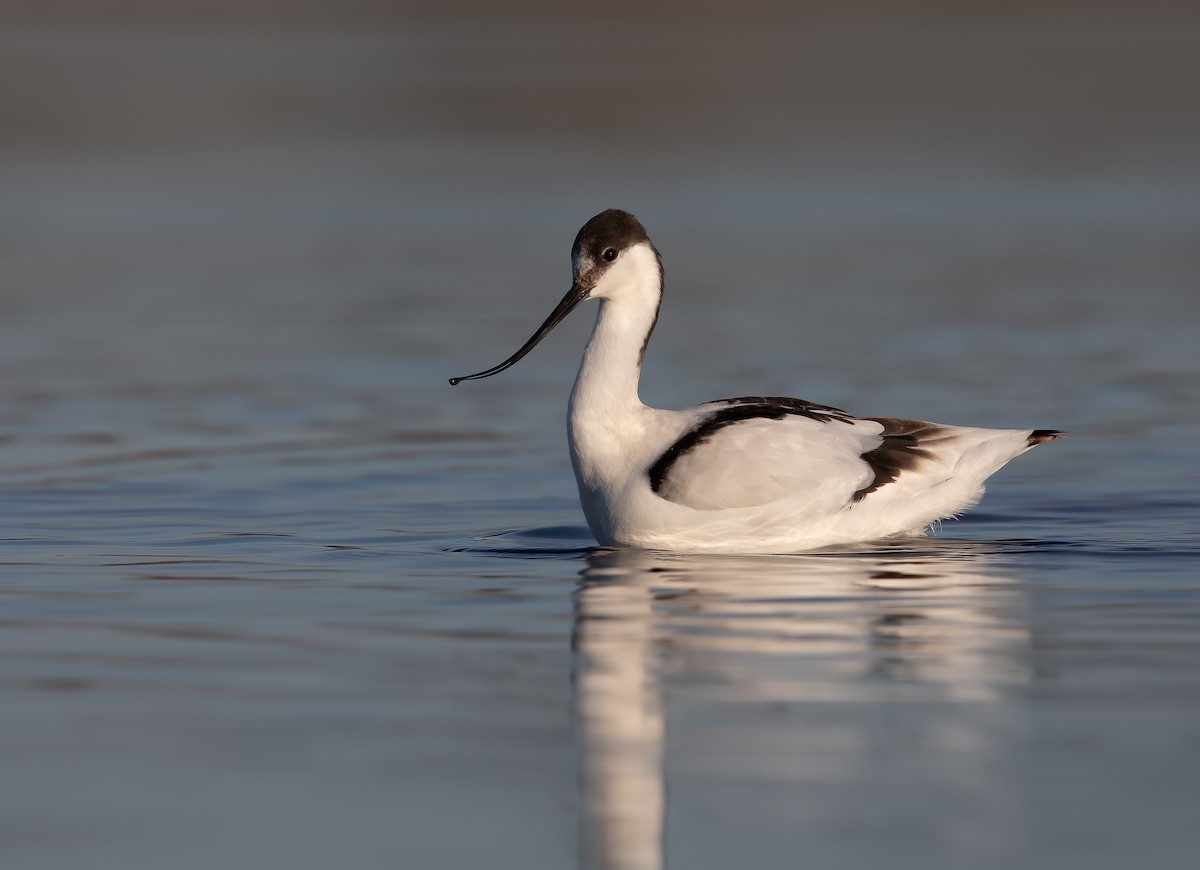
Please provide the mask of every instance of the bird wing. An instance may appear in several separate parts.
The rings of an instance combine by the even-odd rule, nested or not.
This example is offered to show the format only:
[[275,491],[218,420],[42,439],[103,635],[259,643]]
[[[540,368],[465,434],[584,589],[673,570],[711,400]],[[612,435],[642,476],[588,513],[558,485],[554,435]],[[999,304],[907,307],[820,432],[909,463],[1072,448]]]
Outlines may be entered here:
[[877,480],[877,472],[863,456],[883,446],[885,425],[877,421],[854,418],[840,410],[797,400],[772,397],[747,397],[702,405],[699,420],[664,452],[648,471],[652,488],[665,499],[697,509],[706,510],[755,506],[801,495],[843,506],[852,502],[856,493],[869,487]]
[[837,511],[868,500],[886,503],[917,498],[953,479],[958,482],[962,504],[978,497],[982,482],[1010,459],[1041,442],[1062,434],[1051,430],[999,430],[952,426],[902,418],[856,418],[840,410],[794,399],[751,397],[702,405],[697,422],[668,448],[648,471],[652,489],[665,499],[700,510],[761,506],[783,499],[805,498],[812,506]]

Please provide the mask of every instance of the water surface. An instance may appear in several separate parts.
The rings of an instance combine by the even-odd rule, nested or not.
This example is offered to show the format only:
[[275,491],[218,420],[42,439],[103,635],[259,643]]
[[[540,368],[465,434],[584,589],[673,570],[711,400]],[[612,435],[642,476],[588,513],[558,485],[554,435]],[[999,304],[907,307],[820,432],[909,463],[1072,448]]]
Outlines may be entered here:
[[[281,30],[237,21],[70,24],[26,17],[4,28],[0,96],[22,122],[5,131],[0,173],[0,615],[0,853],[5,867],[570,867],[1191,867],[1200,805],[1200,496],[1198,123],[1185,84],[1196,76],[1196,23],[1188,17],[1127,19],[1118,9],[1082,28],[1068,17],[858,22],[827,12],[804,21],[703,13],[685,27],[654,17],[638,30],[541,14],[502,20],[304,18]],[[641,216],[667,261],[667,302],[648,357],[642,398],[669,407],[748,393],[794,395],[868,414],[1071,431],[998,473],[980,507],[927,540],[782,557],[701,557],[596,549],[580,515],[565,447],[565,400],[592,312],[579,312],[512,372],[451,390],[444,378],[497,363],[529,335],[567,286],[569,242],[585,218],[614,205]],[[590,60],[617,44],[626,53],[620,76]]]

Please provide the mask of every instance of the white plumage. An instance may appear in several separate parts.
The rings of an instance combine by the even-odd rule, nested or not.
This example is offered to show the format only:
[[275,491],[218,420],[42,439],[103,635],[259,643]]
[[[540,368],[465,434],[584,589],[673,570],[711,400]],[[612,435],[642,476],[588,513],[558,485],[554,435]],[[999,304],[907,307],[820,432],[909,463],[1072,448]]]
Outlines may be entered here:
[[574,279],[571,289],[531,339],[503,364],[451,382],[490,376],[515,364],[582,300],[599,299],[600,310],[571,394],[568,419],[571,457],[587,522],[600,544],[689,552],[761,553],[794,552],[903,534],[921,534],[928,524],[964,511],[981,498],[984,480],[1021,452],[1062,434],[1053,430],[991,430],[885,418],[856,418],[838,409],[783,397],[746,397],[715,402],[680,411],[649,408],[637,396],[643,352],[657,319],[663,287],[661,260],[639,221],[626,211],[608,210],[589,220],[577,235],[572,252]]

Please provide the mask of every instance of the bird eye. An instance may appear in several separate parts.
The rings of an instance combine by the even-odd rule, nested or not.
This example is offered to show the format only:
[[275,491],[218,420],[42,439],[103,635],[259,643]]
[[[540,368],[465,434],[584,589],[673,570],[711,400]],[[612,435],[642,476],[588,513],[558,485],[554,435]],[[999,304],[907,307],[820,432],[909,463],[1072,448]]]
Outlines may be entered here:
[[617,249],[610,247],[603,251],[602,256],[605,261],[611,262],[617,258]]

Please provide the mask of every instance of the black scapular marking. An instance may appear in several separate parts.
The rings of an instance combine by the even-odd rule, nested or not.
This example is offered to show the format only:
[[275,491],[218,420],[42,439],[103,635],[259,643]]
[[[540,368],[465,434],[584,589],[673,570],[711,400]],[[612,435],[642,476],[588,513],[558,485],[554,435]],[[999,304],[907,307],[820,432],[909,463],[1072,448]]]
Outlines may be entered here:
[[712,412],[695,427],[677,440],[650,466],[647,472],[652,489],[656,494],[660,491],[673,464],[689,451],[706,441],[723,428],[746,420],[757,419],[779,420],[789,415],[802,416],[817,422],[827,423],[833,420],[851,422],[852,418],[845,412],[838,409],[788,397],[741,397],[720,401],[724,406]]

